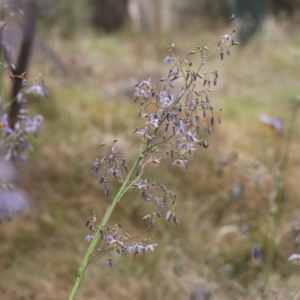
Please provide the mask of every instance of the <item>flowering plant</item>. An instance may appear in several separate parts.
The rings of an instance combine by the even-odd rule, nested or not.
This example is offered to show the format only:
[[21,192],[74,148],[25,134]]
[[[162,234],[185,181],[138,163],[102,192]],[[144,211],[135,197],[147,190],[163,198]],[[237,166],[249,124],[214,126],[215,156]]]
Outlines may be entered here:
[[[126,159],[122,157],[118,151],[117,140],[110,144],[103,143],[99,146],[106,147],[108,152],[105,156],[96,159],[92,167],[95,173],[103,173],[98,180],[103,186],[105,196],[109,197],[111,193],[110,186],[112,182],[118,182],[120,186],[118,191],[108,208],[101,222],[97,225],[96,213],[85,223],[92,233],[85,237],[90,244],[82,261],[78,272],[76,281],[69,299],[74,299],[81,283],[87,266],[100,257],[117,251],[122,257],[131,252],[134,260],[139,253],[145,255],[148,250],[153,251],[157,245],[149,238],[139,242],[140,237],[160,220],[172,221],[177,225],[179,224],[174,207],[178,197],[176,193],[169,191],[165,185],[151,181],[146,176],[147,166],[157,166],[165,160],[169,160],[172,169],[179,167],[188,168],[190,155],[195,151],[197,146],[208,148],[210,143],[200,136],[204,134],[211,135],[216,122],[221,123],[221,109],[214,109],[209,96],[212,91],[212,87],[218,85],[218,71],[202,71],[208,58],[218,50],[222,61],[224,57],[224,48],[229,56],[232,47],[238,44],[233,38],[234,32],[221,36],[219,43],[210,52],[208,47],[197,46],[196,50],[189,51],[184,59],[178,59],[175,54],[175,45],[173,44],[167,47],[168,55],[164,60],[166,64],[170,66],[167,76],[154,83],[151,78],[139,82],[135,87],[134,101],[137,105],[139,117],[143,120],[143,124],[133,130],[133,134],[138,135],[141,143],[138,156],[132,166],[128,166]],[[111,228],[108,223],[111,216],[116,206],[128,191],[138,191],[149,209],[153,201],[155,205],[154,210],[141,218],[149,222],[144,232],[132,238],[128,233],[119,234],[120,223]],[[110,255],[106,264],[112,266],[112,259]],[[192,57],[197,57],[196,63]]]
[[[29,116],[29,111],[27,107],[28,101],[31,97],[42,97],[44,98],[48,96],[48,91],[46,86],[40,75],[36,79],[35,84],[30,86],[26,84],[25,74],[18,76],[23,82],[23,87],[19,92],[13,101],[17,101],[20,107],[18,115],[18,120],[12,127],[9,123],[9,114],[5,112],[5,108],[9,108],[9,105],[5,106],[2,98],[1,97],[0,110],[0,129],[2,133],[0,140],[0,219],[0,225],[3,220],[11,218],[14,213],[25,211],[29,205],[28,198],[24,192],[15,187],[12,183],[15,177],[16,172],[9,161],[13,159],[18,160],[25,163],[29,154],[33,152],[33,148],[30,143],[30,135],[34,135],[37,136],[38,128],[43,123],[43,118],[40,114],[33,117]],[[15,67],[11,64],[4,66],[1,63],[2,69],[2,77],[8,75],[13,81],[15,77],[10,71],[10,69]],[[3,83],[1,80],[1,86],[3,90]]]

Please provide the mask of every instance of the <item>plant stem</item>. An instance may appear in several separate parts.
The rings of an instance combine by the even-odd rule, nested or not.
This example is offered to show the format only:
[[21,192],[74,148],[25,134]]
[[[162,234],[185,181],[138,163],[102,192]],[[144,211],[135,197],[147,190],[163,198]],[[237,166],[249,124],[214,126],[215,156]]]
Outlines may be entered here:
[[291,122],[290,120],[288,131],[287,129],[287,134],[285,146],[285,151],[280,164],[279,169],[279,188],[277,192],[276,199],[276,205],[277,207],[276,212],[273,218],[273,224],[271,240],[269,244],[269,247],[266,266],[264,274],[264,285],[266,289],[274,258],[276,243],[276,235],[278,231],[280,224],[281,214],[281,210],[283,202],[284,194],[285,179],[289,160],[290,154],[290,150],[292,142],[295,125],[297,118],[296,119],[299,108],[298,102],[295,107],[292,111]]
[[[107,211],[101,222],[98,229],[95,233],[93,238],[87,250],[81,263],[78,271],[76,280],[70,295],[69,300],[74,300],[78,291],[84,276],[85,272],[90,260],[92,254],[96,248],[101,237],[100,231],[107,223],[116,205],[132,185],[133,183],[129,184],[131,178],[145,154],[150,151],[153,147],[152,143],[152,139],[148,139],[147,143],[136,160],[121,187]],[[191,82],[185,86],[184,91],[180,97],[171,105],[169,109],[173,109],[179,102],[182,97],[185,93],[190,87],[193,82],[191,79]],[[155,136],[158,130],[163,123],[167,118],[167,114],[160,119],[159,126],[153,131],[153,136]],[[207,57],[213,54],[219,47],[215,47]],[[202,63],[201,63],[197,71],[198,73],[203,65]],[[185,71],[181,70],[183,74],[184,78],[184,72]]]
[[74,300],[82,281],[91,255],[96,248],[99,240],[101,237],[100,231],[107,223],[117,203],[121,199],[124,194],[124,190],[126,190],[129,182],[134,172],[138,166],[145,153],[144,150],[136,160],[129,173],[122,185],[122,186],[117,194],[114,199],[107,212],[103,218],[100,225],[91,242],[88,248],[80,265],[77,275],[76,281],[70,295],[69,300]]

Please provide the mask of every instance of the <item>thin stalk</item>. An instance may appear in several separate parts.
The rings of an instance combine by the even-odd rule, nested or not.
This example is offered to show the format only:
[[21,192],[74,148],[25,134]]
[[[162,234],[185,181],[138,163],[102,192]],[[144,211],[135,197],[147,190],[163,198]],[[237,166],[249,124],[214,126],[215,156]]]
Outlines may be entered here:
[[276,212],[273,218],[273,225],[271,239],[267,253],[267,260],[264,275],[264,285],[265,289],[266,289],[271,271],[275,253],[276,241],[275,242],[276,237],[280,224],[281,215],[282,211],[281,210],[283,202],[285,181],[286,174],[290,155],[290,150],[292,142],[295,124],[298,111],[299,107],[298,102],[292,112],[291,120],[287,132],[285,147],[285,151],[279,167],[279,175],[280,173],[279,182],[279,189],[277,193],[275,201],[276,205]]
[[[96,248],[101,237],[100,230],[106,225],[109,220],[111,215],[114,210],[116,205],[121,199],[124,195],[132,186],[135,181],[130,183],[131,178],[145,154],[149,152],[153,147],[151,139],[148,139],[147,143],[136,160],[121,187],[107,211],[100,224],[98,229],[95,233],[93,238],[85,254],[81,263],[78,271],[76,280],[68,300],[74,300],[77,293],[81,284],[87,267],[90,262],[91,256]],[[185,85],[184,91],[180,97],[170,106],[170,109],[174,108],[179,102],[185,93],[190,87],[193,82],[192,80],[190,83]],[[167,117],[167,113],[160,121],[159,125],[153,132],[153,136],[155,136],[158,130],[166,119]],[[218,48],[217,46],[208,56],[212,55]],[[203,64],[201,64],[196,72],[199,72]]]
[[119,191],[115,197],[107,212],[102,220],[98,230],[97,231],[94,236],[86,252],[80,265],[77,275],[76,281],[73,288],[69,298],[69,300],[74,300],[77,293],[82,281],[87,267],[90,259],[91,255],[96,248],[99,240],[101,237],[100,231],[107,223],[116,205],[120,200],[124,194],[124,190],[126,190],[128,184],[133,174],[144,155],[144,151],[136,160],[128,175]]

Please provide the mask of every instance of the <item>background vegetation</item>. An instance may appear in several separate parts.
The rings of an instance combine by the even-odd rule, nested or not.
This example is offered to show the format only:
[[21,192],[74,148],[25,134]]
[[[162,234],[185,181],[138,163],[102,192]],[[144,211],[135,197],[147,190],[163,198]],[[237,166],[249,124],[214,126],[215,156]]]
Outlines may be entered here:
[[[172,171],[167,163],[152,175],[154,180],[164,180],[165,184],[180,195],[177,207],[179,227],[162,222],[150,232],[159,246],[154,252],[133,262],[131,258],[115,259],[112,270],[105,265],[106,259],[101,259],[89,267],[77,299],[260,299],[290,299],[299,283],[299,267],[287,263],[288,257],[299,249],[295,242],[300,213],[299,202],[299,123],[294,124],[295,128],[280,206],[280,219],[274,220],[274,207],[267,196],[273,191],[274,179],[285,151],[285,141],[293,110],[290,100],[299,94],[299,78],[300,38],[296,24],[270,18],[244,48],[233,47],[233,53],[222,62],[217,54],[207,63],[206,70],[219,70],[219,82],[211,97],[215,108],[223,108],[222,123],[216,126],[210,139],[210,147],[196,152],[188,171],[180,170]],[[199,45],[215,46],[221,35],[232,29],[215,27],[210,29],[204,24],[198,24],[183,32],[144,36],[128,28],[109,35],[96,33],[87,26],[81,27],[68,38],[61,34],[60,27],[44,28],[41,24],[39,35],[59,57],[65,68],[59,68],[38,45],[34,49],[28,81],[41,71],[50,89],[50,99],[35,103],[33,109],[44,115],[45,121],[38,139],[34,141],[35,153],[26,165],[19,165],[19,184],[33,197],[30,214],[2,224],[0,230],[0,299],[66,299],[73,285],[79,264],[87,246],[83,237],[89,233],[84,225],[94,208],[99,218],[106,212],[108,200],[91,169],[94,158],[102,154],[98,144],[116,139],[127,160],[132,160],[139,143],[132,134],[138,123],[136,107],[132,103],[135,83],[151,76],[156,81],[169,71],[163,60],[167,54],[166,45],[174,42],[179,57]],[[125,231],[138,234],[144,226],[141,220],[147,209],[138,197],[123,200],[110,224],[121,223]],[[261,113],[282,118],[285,134],[279,135],[258,120]],[[256,172],[252,165],[263,166],[266,170],[260,190],[254,184]],[[232,157],[232,153],[237,153],[238,159],[224,167],[222,177],[219,170],[218,157]],[[252,254],[253,245],[261,245],[262,253],[261,261],[254,260]],[[238,198],[233,196],[232,189],[241,183],[244,191]],[[275,248],[273,260],[268,266],[268,252]]]

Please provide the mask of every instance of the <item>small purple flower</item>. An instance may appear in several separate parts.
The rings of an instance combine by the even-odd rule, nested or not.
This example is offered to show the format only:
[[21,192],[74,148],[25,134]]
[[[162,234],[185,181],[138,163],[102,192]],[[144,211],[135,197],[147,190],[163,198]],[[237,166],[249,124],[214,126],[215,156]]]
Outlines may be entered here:
[[231,45],[232,41],[232,36],[228,34],[226,34],[222,36],[221,35],[220,39],[222,43],[224,42],[228,42],[226,43]]
[[110,258],[109,257],[106,263],[106,265],[110,266],[112,269],[113,264],[112,266],[112,259]]
[[115,167],[113,167],[111,168],[106,172],[115,178],[119,177],[120,173],[119,175],[119,170]]
[[168,76],[169,77],[173,76],[172,80],[173,78],[173,80],[178,77],[179,71],[178,67],[177,69],[170,70]]
[[162,104],[162,108],[167,108],[169,107],[173,104],[174,100],[173,102],[173,97],[172,95],[167,93],[164,91],[163,90],[160,94],[160,100]]
[[46,86],[37,85],[33,85],[28,88],[27,89],[25,93],[28,94],[35,94],[40,96],[44,98],[47,98],[48,96],[48,92],[46,88]]
[[259,244],[255,244],[252,249],[252,255],[253,259],[257,261],[260,260],[261,260],[261,256],[262,252],[261,254],[262,251],[261,246]]
[[170,212],[169,210],[166,215],[166,220],[169,221],[170,221],[172,214],[171,210]]
[[150,157],[148,161],[152,166],[158,166],[160,163],[161,158],[151,157]]
[[5,219],[10,220],[13,214],[18,213],[22,213],[27,211],[29,207],[29,200],[27,196],[23,191],[15,189],[14,190],[8,189],[6,190],[1,190],[0,193],[0,219],[1,221]]
[[35,116],[32,121],[29,117],[25,117],[23,121],[24,121],[24,131],[28,133],[29,132],[37,132],[37,128],[43,123],[43,117],[41,116]]
[[273,118],[263,114],[262,113],[259,117],[260,121],[266,124],[267,125],[272,129],[278,132],[279,133],[283,133],[283,125],[281,119],[276,117]]
[[288,261],[294,262],[295,263],[300,264],[300,254],[292,254],[288,259]]
[[92,167],[92,168],[96,174],[97,172],[98,174],[99,166],[99,162],[100,161],[96,160]]
[[243,195],[244,191],[244,187],[240,184],[238,184],[234,186],[232,190],[232,196],[234,200],[236,200],[240,198]]
[[151,114],[149,116],[149,121],[145,123],[148,124],[150,124],[148,125],[152,128],[157,128],[159,125],[159,118]]
[[91,242],[93,238],[93,235],[88,235],[86,236],[85,237],[85,241],[87,242]]
[[179,149],[181,154],[183,154],[187,152],[187,153],[191,154],[193,150],[194,152],[195,150],[193,143],[187,142],[184,143],[180,143],[178,146]]
[[166,64],[170,64],[172,62],[172,58],[169,56],[167,56],[164,60],[164,61]]
[[25,153],[21,153],[19,156],[19,158],[22,163],[26,163],[27,161],[27,155]]
[[144,99],[148,99],[149,95],[150,91],[151,93],[152,87],[151,79],[150,77],[147,81],[145,80],[141,82],[140,83],[136,88],[135,86],[136,92],[134,95],[137,97],[143,97]]
[[154,247],[158,246],[158,244],[149,244],[144,247],[145,252],[148,250],[154,251]]
[[175,159],[171,165],[173,168],[174,166],[181,167],[185,167],[187,162],[186,160],[182,159],[176,159],[176,161]]
[[147,130],[145,129],[140,130],[142,131],[136,132],[141,135],[141,138],[140,138],[142,142],[146,142],[148,139],[152,139],[152,137],[148,135]]

